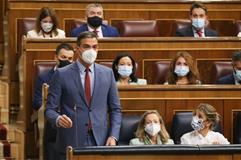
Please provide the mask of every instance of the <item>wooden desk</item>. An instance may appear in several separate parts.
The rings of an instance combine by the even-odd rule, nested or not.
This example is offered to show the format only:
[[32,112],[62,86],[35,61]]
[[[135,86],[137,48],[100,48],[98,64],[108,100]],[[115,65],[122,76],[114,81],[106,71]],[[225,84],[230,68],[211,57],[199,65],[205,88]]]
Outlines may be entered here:
[[94,147],[74,149],[68,146],[67,154],[68,160],[96,160],[94,159],[103,160],[114,160],[118,159],[133,160],[133,159],[140,160],[147,160],[145,159],[152,160],[178,160],[176,159],[185,160],[194,160],[192,159],[199,160],[207,159],[216,160],[239,160],[241,157],[240,153],[241,149],[240,145],[220,146],[199,146],[189,145],[191,146],[185,145],[161,145],[157,146],[124,146],[118,147],[120,146],[112,147]]

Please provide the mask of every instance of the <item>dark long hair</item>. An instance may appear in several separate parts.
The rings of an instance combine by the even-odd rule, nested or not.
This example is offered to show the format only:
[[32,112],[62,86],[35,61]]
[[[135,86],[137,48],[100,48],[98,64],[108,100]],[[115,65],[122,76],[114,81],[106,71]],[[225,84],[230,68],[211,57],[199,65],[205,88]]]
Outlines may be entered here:
[[118,72],[118,65],[121,58],[125,57],[129,57],[131,59],[132,65],[133,67],[132,72],[130,76],[131,82],[137,82],[137,79],[135,75],[136,69],[136,64],[134,60],[130,55],[131,54],[127,53],[124,52],[122,53],[117,54],[117,55],[113,62],[112,67],[116,82],[117,81],[121,78],[119,77],[121,77],[119,73]]
[[46,7],[43,7],[39,12],[39,14],[36,20],[36,29],[37,33],[41,32],[39,31],[42,30],[41,25],[41,20],[49,16],[51,19],[53,23],[53,27],[51,32],[52,32],[56,35],[58,35],[57,29],[58,25],[58,22],[56,14],[54,10],[50,8]]

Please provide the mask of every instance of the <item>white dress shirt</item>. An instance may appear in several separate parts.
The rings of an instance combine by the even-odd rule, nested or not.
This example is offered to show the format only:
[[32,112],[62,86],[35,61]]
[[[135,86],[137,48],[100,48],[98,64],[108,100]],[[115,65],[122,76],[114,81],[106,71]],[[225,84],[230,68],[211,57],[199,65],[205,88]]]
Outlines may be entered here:
[[[103,38],[103,34],[102,31],[101,26],[96,29],[98,36],[98,38]],[[87,26],[89,31],[92,32],[94,31],[93,27],[92,29],[88,24]]]
[[[194,37],[199,37],[198,33],[196,32],[198,31],[193,28]],[[203,37],[205,37],[205,32],[204,27],[202,30],[201,28],[202,36]]]
[[219,144],[230,144],[230,143],[221,133],[212,131],[209,131],[205,137],[197,131],[194,131],[187,133],[182,136],[181,139],[181,144],[186,144],[199,145],[203,145],[214,144],[216,142]]
[[[77,60],[77,65],[79,69],[80,73],[80,77],[83,88],[85,91],[85,83],[86,67]],[[90,65],[89,70],[90,70],[89,73],[91,85],[90,88],[91,86],[91,95],[93,94],[94,86],[94,74],[95,76],[94,71],[94,63]]]

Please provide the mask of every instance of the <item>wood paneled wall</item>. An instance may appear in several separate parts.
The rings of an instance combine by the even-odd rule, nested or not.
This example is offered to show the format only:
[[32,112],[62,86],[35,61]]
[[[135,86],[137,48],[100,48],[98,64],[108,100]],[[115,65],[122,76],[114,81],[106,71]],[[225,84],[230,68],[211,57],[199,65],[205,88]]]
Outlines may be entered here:
[[[3,22],[5,7],[5,0],[1,0],[0,3],[0,71],[1,69],[1,65],[3,65],[4,61],[4,43],[3,28]],[[1,74],[1,70],[0,72]]]

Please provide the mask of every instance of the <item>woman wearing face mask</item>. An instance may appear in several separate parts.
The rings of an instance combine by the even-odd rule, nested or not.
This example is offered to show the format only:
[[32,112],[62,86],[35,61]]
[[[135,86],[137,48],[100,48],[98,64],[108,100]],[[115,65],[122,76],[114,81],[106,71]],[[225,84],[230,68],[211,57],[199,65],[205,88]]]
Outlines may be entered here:
[[118,85],[126,85],[131,84],[146,85],[147,83],[148,82],[144,79],[140,79],[136,78],[135,72],[136,70],[136,64],[133,58],[127,53],[122,53],[118,54],[113,62],[112,67],[116,81],[117,81]]
[[230,144],[228,141],[221,133],[212,131],[212,130],[214,127],[219,121],[219,115],[214,107],[208,104],[200,104],[197,108],[195,112],[192,120],[191,125],[193,127],[194,131],[184,134],[181,138],[181,144],[196,144],[200,145],[209,144]]
[[174,144],[173,141],[174,140],[169,139],[169,135],[166,130],[163,119],[162,118],[157,111],[146,111],[142,116],[140,121],[136,132],[136,136],[137,138],[132,139],[129,144],[132,145],[149,145],[168,144]]
[[197,84],[201,84],[200,80],[199,79],[199,73],[197,68],[192,57],[188,52],[182,51],[180,53],[179,51],[171,62],[169,68],[167,82],[164,83],[167,84],[173,84],[180,85]]
[[36,20],[36,24],[35,29],[28,32],[27,35],[28,38],[65,38],[65,33],[64,31],[57,28],[58,27],[58,23],[57,18],[55,13],[52,9],[47,7],[43,7],[40,11],[38,16]]

